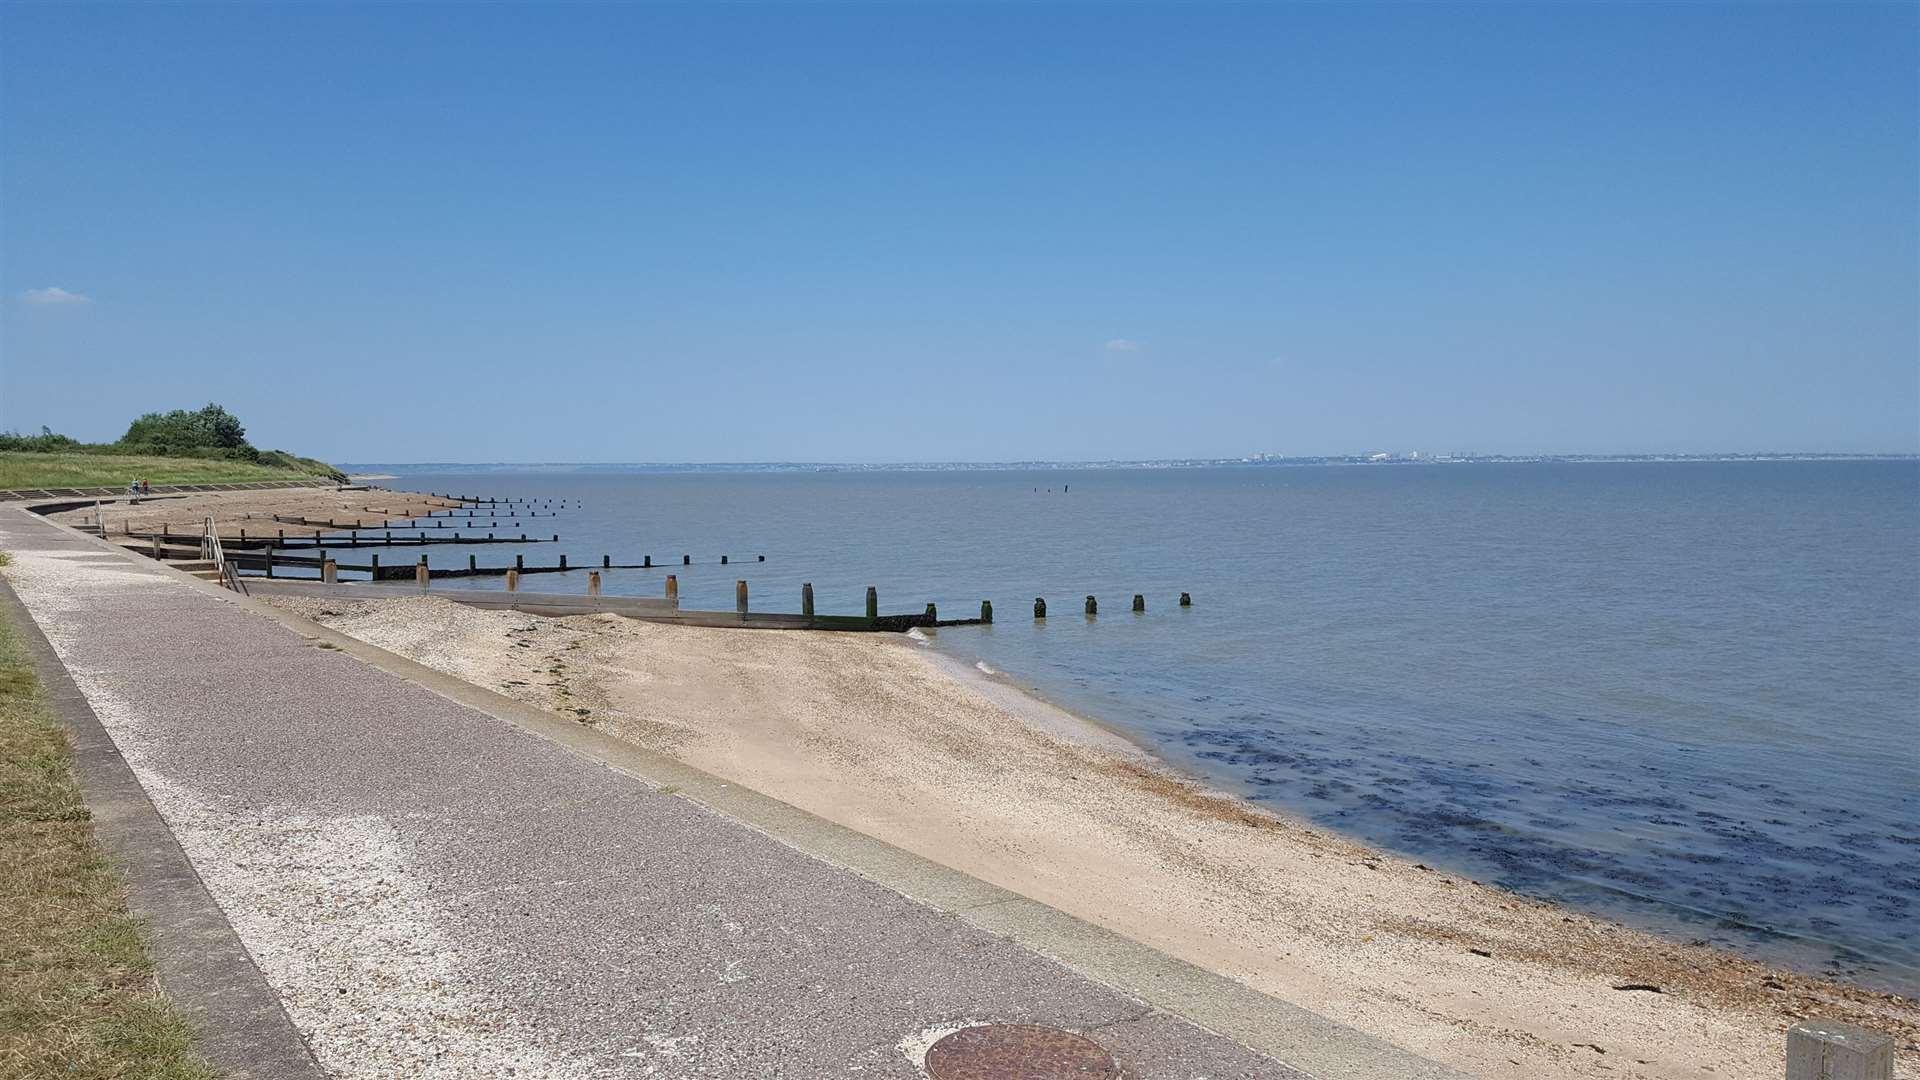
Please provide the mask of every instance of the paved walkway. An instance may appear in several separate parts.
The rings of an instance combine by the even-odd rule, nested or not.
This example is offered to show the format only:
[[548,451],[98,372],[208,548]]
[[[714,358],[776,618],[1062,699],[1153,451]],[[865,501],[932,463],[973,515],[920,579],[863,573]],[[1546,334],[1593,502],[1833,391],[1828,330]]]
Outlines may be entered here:
[[[8,508],[0,508],[0,546],[15,557],[8,575],[323,1067],[339,1077],[916,1077],[916,1050],[947,1030],[986,1020],[1055,1025],[1088,1034],[1112,1052],[1131,1079],[1308,1076],[1092,980],[982,927],[811,856],[699,803],[316,641],[212,588]],[[1313,1076],[1429,1074],[1381,1047],[1384,1071],[1311,1068]]]

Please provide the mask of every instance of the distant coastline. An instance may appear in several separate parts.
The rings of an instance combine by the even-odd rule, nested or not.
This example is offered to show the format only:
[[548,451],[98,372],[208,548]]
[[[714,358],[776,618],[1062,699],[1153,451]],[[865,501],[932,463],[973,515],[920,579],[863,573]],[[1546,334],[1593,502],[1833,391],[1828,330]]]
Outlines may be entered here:
[[1683,463],[1743,462],[1920,462],[1920,453],[1872,453],[1776,452],[1688,454],[1493,454],[1405,455],[1382,451],[1348,455],[1069,461],[836,463],[832,462],[492,462],[350,463],[340,466],[356,476],[385,479],[389,473],[484,472],[611,473],[962,472],[1364,466],[1424,466],[1492,464]]

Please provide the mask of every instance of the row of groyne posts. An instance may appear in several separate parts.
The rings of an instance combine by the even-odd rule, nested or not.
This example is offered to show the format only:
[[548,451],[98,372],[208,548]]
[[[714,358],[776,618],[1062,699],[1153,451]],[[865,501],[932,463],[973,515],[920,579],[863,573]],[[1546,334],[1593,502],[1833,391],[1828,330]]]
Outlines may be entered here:
[[[311,573],[285,580],[337,585],[341,571],[368,574],[367,582],[409,582],[425,590],[437,579],[503,576],[507,593],[519,592],[521,575],[571,572],[589,567],[570,566],[564,553],[550,566],[527,566],[525,555],[515,554],[512,565],[480,566],[476,555],[468,554],[466,567],[433,567],[424,552],[413,563],[383,564],[378,549],[454,544],[465,545],[558,543],[558,532],[547,537],[499,534],[500,522],[555,516],[568,507],[566,500],[499,499],[428,492],[425,497],[448,504],[404,519],[413,524],[396,531],[384,516],[369,529],[367,518],[322,520],[290,515],[270,515],[272,525],[266,530],[240,528],[234,537],[220,537],[229,563],[256,576],[275,579],[283,569]],[[817,616],[812,583],[802,584],[800,618],[820,627],[882,630],[990,624],[995,620],[991,600],[982,600],[977,618],[941,619],[936,604],[930,602],[920,613],[881,615],[877,587],[867,586],[864,616]],[[130,542],[145,541],[155,559],[197,557],[204,529],[177,532],[164,523],[146,531],[125,530]],[[586,597],[602,597],[601,570],[663,570],[676,564],[644,555],[640,563],[614,564],[610,555],[602,555],[599,567],[588,570]],[[735,582],[735,615],[741,617],[794,618],[751,611],[748,580]],[[679,609],[679,575],[666,574],[663,599],[669,608]],[[368,549],[365,563],[342,563],[334,554],[341,549]],[[1086,595],[1082,609],[1087,619],[1098,616],[1098,597]],[[1032,617],[1044,621],[1048,615],[1047,600],[1035,597]],[[1146,594],[1133,594],[1131,611],[1146,612]],[[390,511],[372,505],[361,507],[367,514],[386,515]],[[289,537],[284,525],[315,531]],[[1181,592],[1177,606],[1191,607],[1190,593]],[[691,554],[681,554],[677,566],[694,566]],[[730,555],[721,554],[718,565],[732,565]],[[766,563],[762,553],[752,561]]]

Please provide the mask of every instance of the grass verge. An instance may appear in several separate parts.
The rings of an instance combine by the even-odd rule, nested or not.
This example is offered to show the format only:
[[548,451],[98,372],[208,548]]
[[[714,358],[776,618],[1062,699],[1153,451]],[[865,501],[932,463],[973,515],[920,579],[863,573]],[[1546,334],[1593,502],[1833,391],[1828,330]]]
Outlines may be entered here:
[[327,475],[319,469],[283,467],[241,461],[148,455],[120,455],[74,452],[0,451],[0,490],[58,487],[104,486],[122,487],[136,478],[155,484],[233,483],[305,480]]
[[95,839],[89,814],[74,778],[72,757],[63,727],[48,707],[18,627],[0,613],[0,920],[0,1079],[211,1080],[215,1076],[192,1051],[190,1026],[157,990],[153,963],[141,925],[127,913],[124,886]]

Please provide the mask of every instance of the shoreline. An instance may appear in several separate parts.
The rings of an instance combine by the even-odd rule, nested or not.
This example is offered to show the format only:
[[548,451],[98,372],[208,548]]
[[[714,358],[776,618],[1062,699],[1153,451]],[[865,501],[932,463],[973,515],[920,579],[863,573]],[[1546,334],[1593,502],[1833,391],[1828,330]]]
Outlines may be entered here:
[[272,602],[452,675],[544,707],[1070,913],[1430,1057],[1490,1078],[1621,1075],[1697,1078],[1775,1073],[1785,1026],[1808,1015],[1853,1020],[1893,1034],[1910,1055],[1920,1041],[1920,1002],[1766,967],[1725,952],[1678,943],[1429,868],[1208,787],[1117,730],[1036,695],[1006,674],[984,671],[930,643],[805,631],[772,634],[635,623],[605,615],[555,619],[472,609],[430,598],[340,601],[273,597]]

